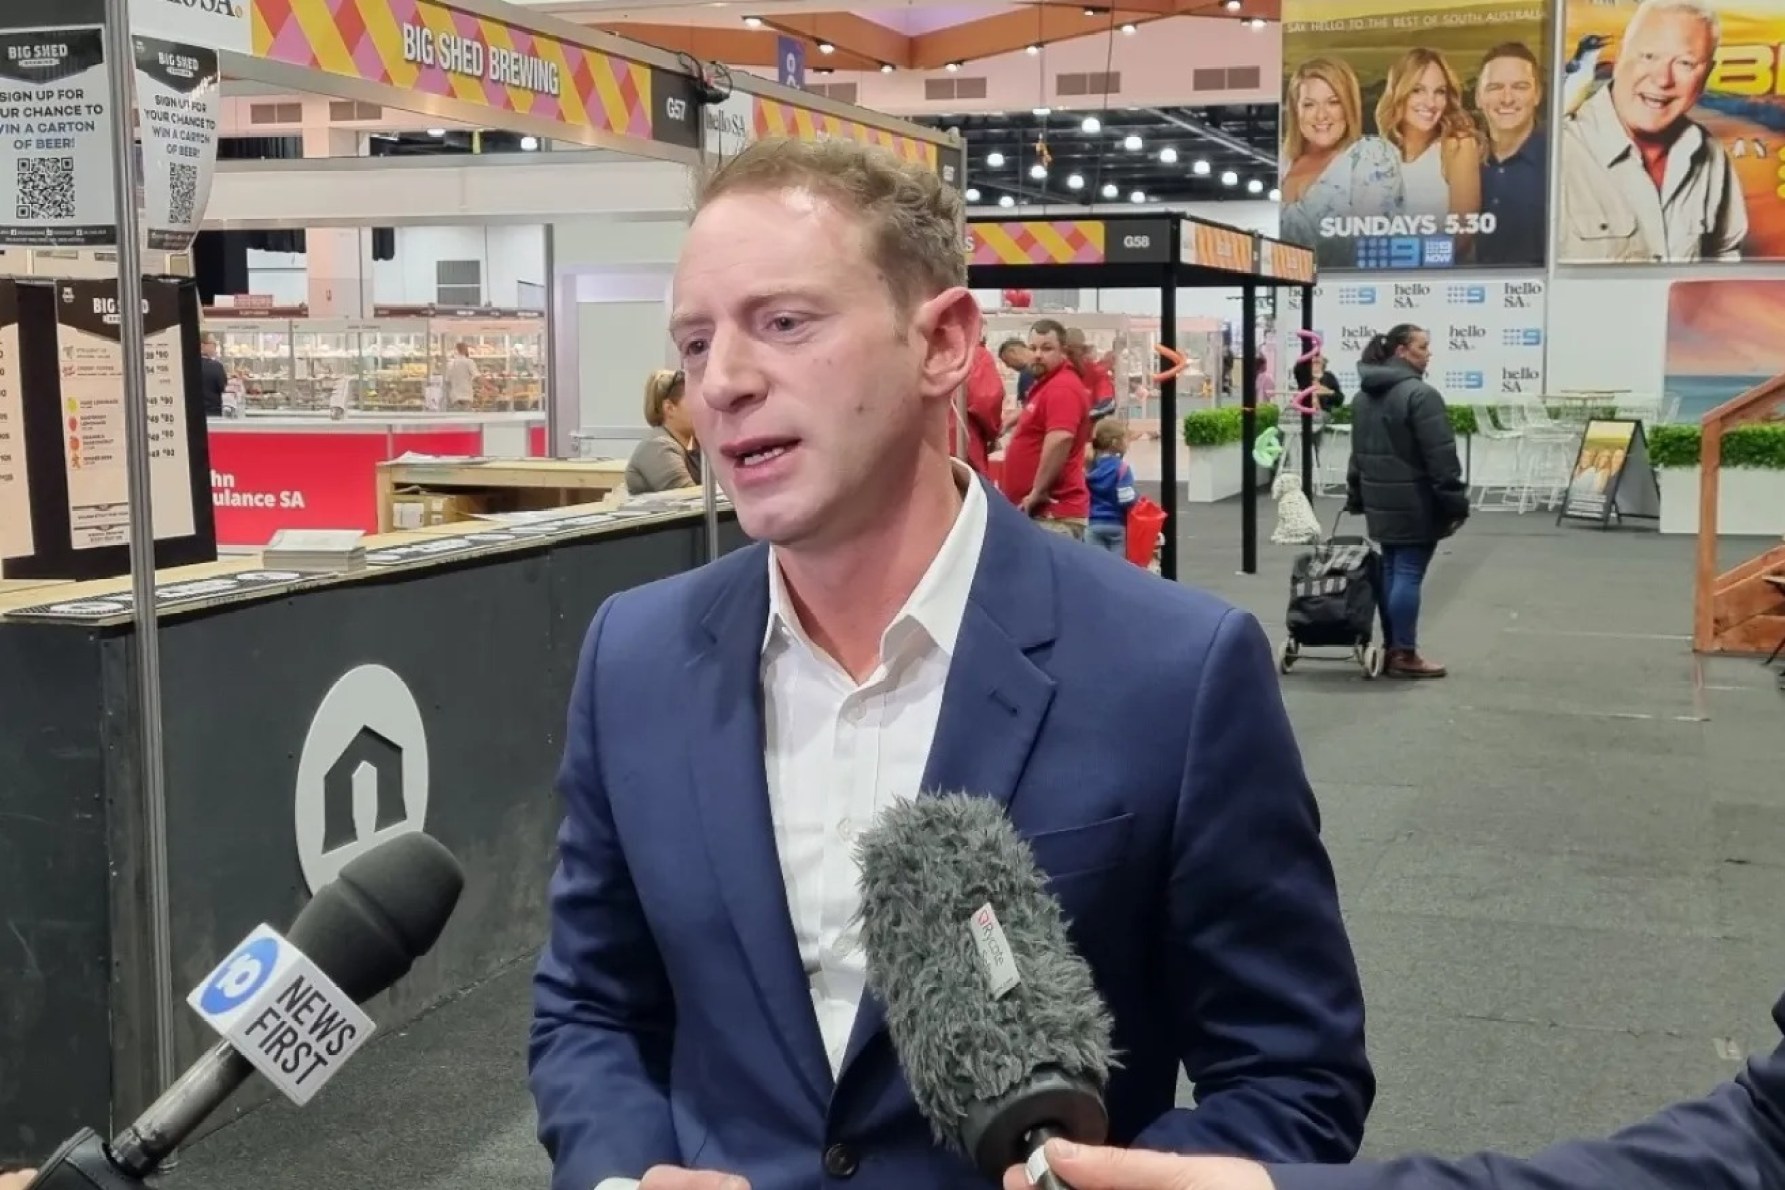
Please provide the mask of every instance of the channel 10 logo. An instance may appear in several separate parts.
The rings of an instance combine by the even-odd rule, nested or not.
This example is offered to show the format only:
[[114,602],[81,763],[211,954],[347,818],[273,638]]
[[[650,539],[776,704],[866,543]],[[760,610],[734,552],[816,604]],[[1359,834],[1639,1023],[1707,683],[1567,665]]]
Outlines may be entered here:
[[199,996],[199,1009],[209,1016],[223,1016],[248,1003],[267,983],[276,968],[280,954],[280,945],[276,938],[263,936],[250,939],[223,963]]

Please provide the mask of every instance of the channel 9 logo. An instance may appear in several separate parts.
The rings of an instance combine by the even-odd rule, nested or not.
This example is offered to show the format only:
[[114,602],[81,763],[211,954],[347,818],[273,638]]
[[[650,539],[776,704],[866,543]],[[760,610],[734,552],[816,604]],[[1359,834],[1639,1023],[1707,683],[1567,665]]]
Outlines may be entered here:
[[1540,327],[1525,327],[1523,328],[1509,328],[1503,331],[1503,346],[1513,348],[1539,348],[1543,346],[1543,334]]
[[1342,306],[1375,306],[1378,300],[1376,286],[1340,286],[1338,292],[1338,304]]
[[1447,371],[1444,375],[1444,383],[1448,389],[1460,391],[1479,391],[1485,388],[1484,373],[1478,370],[1464,370],[1460,371]]
[[1487,301],[1487,291],[1485,285],[1448,285],[1446,289],[1446,300],[1451,306],[1468,305],[1485,305]]

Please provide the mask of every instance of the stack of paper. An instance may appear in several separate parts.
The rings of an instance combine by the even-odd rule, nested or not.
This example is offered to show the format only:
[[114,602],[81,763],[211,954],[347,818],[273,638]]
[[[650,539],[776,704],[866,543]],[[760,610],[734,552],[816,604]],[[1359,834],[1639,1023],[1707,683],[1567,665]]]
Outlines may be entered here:
[[310,573],[350,573],[365,569],[364,534],[358,530],[282,530],[277,533],[263,551],[262,564],[266,569],[279,569]]

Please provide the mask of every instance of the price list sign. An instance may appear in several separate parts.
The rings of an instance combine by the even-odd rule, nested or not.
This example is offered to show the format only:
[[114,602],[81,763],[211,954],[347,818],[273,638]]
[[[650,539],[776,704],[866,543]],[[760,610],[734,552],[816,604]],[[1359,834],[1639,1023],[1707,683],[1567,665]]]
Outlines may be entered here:
[[33,536],[19,348],[19,308],[16,285],[0,282],[0,559],[25,556],[33,553]]
[[[129,544],[129,495],[125,399],[118,301],[115,281],[61,281],[57,286],[57,351],[71,546],[78,551]],[[147,388],[152,519],[156,539],[190,537],[195,529],[188,457],[184,361],[177,294],[167,286],[154,286],[145,291],[143,318]]]

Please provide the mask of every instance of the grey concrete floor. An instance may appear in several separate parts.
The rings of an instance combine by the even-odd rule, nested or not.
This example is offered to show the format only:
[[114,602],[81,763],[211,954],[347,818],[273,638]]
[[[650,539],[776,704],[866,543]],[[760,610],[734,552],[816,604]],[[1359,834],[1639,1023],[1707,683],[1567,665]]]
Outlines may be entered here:
[[[1606,1131],[1730,1076],[1743,1054],[1778,1042],[1768,1012],[1785,985],[1785,698],[1753,659],[1696,659],[1689,648],[1692,542],[1647,532],[1557,528],[1549,517],[1480,514],[1438,558],[1427,585],[1422,644],[1453,673],[1440,683],[1364,682],[1353,665],[1304,663],[1282,683],[1320,804],[1369,1000],[1369,1043],[1382,1085],[1365,1151],[1531,1151],[1557,1139]],[[523,1079],[527,992],[525,967],[512,970],[367,1049],[304,1111],[275,1104],[219,1132],[189,1152],[169,1185],[214,1188],[545,1186],[548,1177]],[[1274,510],[1262,505],[1260,574],[1239,575],[1238,505],[1189,508],[1181,535],[1183,576],[1252,610],[1279,636],[1293,549],[1268,545]],[[1758,552],[1763,542],[1727,542],[1731,562]]]

